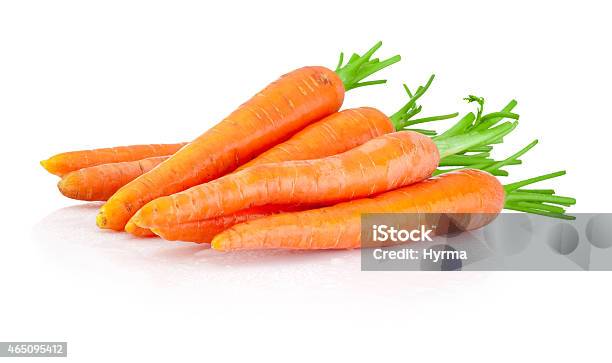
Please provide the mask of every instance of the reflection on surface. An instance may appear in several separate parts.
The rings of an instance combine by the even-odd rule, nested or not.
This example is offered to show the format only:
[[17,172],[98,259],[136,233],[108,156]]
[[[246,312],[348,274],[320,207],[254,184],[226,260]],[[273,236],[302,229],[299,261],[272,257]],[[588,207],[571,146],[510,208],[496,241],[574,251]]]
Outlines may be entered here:
[[462,284],[481,280],[485,273],[453,274],[426,274],[419,272],[389,272],[376,273],[360,272],[360,250],[316,251],[241,251],[225,253],[212,250],[208,245],[180,242],[170,242],[157,238],[137,238],[129,234],[97,229],[94,221],[100,204],[84,204],[56,210],[35,225],[32,236],[36,247],[43,253],[43,260],[69,270],[69,274],[81,274],[91,271],[96,278],[102,275],[109,279],[117,280],[138,278],[150,283],[166,285],[194,285],[207,291],[230,288],[251,289],[263,292],[297,286],[318,289],[328,295],[358,293],[376,294],[390,298],[421,293],[430,293],[437,287],[458,281]]

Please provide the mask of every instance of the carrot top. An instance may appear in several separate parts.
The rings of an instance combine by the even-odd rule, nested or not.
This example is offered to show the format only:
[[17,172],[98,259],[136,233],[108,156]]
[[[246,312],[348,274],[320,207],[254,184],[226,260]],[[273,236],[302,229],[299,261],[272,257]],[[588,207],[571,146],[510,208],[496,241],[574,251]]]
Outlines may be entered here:
[[478,103],[477,113],[475,114],[471,112],[465,115],[460,121],[443,133],[436,137],[437,140],[441,140],[464,133],[472,131],[482,131],[491,128],[505,118],[517,120],[519,119],[519,115],[510,111],[517,105],[517,100],[512,100],[500,111],[483,115],[484,105],[485,101],[484,98],[471,95],[464,99],[469,103],[474,102]]
[[411,119],[422,111],[422,106],[417,104],[418,99],[423,96],[430,86],[435,78],[435,74],[432,74],[429,78],[425,85],[418,87],[414,94],[410,90],[406,84],[403,84],[404,89],[409,98],[408,102],[404,105],[392,115],[389,117],[396,131],[407,130],[419,132],[428,136],[435,136],[436,132],[432,130],[414,129],[408,127],[418,124],[435,121],[449,119],[458,116],[458,113],[433,116],[417,119]]
[[[566,214],[565,208],[570,206],[576,204],[576,199],[569,197],[556,195],[555,189],[524,189],[524,187],[538,182],[558,177],[566,174],[566,171],[559,171],[508,184],[504,186],[505,196],[505,201],[504,208],[528,213],[563,219],[573,220],[576,217]],[[471,165],[470,168],[483,170],[495,175],[507,176],[509,174],[501,168],[508,165],[517,165],[523,163],[519,158],[539,143],[537,139],[504,160]],[[458,169],[438,171],[434,174],[437,175]]]
[[476,161],[487,161],[488,152],[485,152],[473,155],[464,155],[471,149],[479,147],[488,146],[495,143],[499,143],[503,141],[503,137],[515,129],[518,125],[518,121],[508,121],[499,125],[482,130],[476,130],[467,128],[453,136],[444,138],[434,137],[433,140],[437,146],[440,153],[440,166],[453,165],[449,160],[456,159],[463,159],[472,160],[472,163]]
[[576,199],[569,197],[557,195],[554,189],[524,189],[524,187],[541,181],[558,177],[567,174],[564,170],[527,179],[513,183],[504,186],[506,197],[504,208],[529,213],[541,215],[549,217],[572,220],[576,217],[566,214],[565,208],[576,204]]
[[340,53],[338,64],[335,71],[342,81],[346,91],[356,88],[364,86],[386,83],[385,79],[361,82],[365,78],[401,60],[400,56],[396,55],[382,61],[377,58],[371,59],[375,52],[382,46],[382,42],[378,41],[375,45],[362,55],[355,53],[350,57],[346,64],[344,64],[344,53]]
[[[504,136],[514,130],[519,122],[506,122],[496,125],[505,118],[516,120],[520,118],[518,114],[510,112],[518,103],[513,100],[499,112],[494,112],[483,116],[484,98],[469,96],[466,100],[479,103],[476,114],[472,112],[468,113],[444,133],[439,135],[433,130],[415,129],[410,126],[422,123],[448,119],[456,117],[458,113],[426,117],[412,120],[413,116],[421,112],[422,108],[416,101],[428,90],[436,75],[432,74],[424,85],[418,87],[413,95],[408,86],[404,83],[404,89],[409,97],[409,101],[389,117],[396,131],[407,130],[421,133],[432,137],[440,152],[440,158],[439,167],[483,168],[495,164],[495,160],[489,158],[494,144],[501,143]],[[498,171],[491,171],[491,173],[498,175],[508,174],[499,165]],[[439,169],[434,173],[437,175],[449,170]],[[516,161],[510,160],[503,164],[514,165]]]
[[[499,124],[503,119],[519,120],[519,115],[510,111],[518,104],[515,100],[510,101],[502,110],[483,115],[484,98],[473,96],[466,98],[469,102],[477,102],[478,106],[476,113],[471,112],[462,117],[457,123],[441,134],[433,137],[441,152],[441,158],[438,169],[433,174],[438,175],[455,170],[469,168],[485,170],[496,176],[508,176],[507,171],[503,170],[503,166],[521,164],[518,158],[528,150],[500,162],[490,158],[490,154],[493,149],[493,145],[503,142],[503,137],[512,131],[518,125],[518,121],[511,122],[507,121]],[[414,122],[419,120],[411,120]]]

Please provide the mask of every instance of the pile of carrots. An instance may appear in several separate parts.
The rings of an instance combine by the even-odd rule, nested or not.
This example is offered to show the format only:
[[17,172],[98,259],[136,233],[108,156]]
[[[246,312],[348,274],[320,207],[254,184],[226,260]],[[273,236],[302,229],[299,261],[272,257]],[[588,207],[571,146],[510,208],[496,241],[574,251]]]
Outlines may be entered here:
[[[484,98],[469,96],[466,100],[477,104],[477,111],[465,114],[443,133],[413,127],[428,122],[457,118],[457,113],[418,117],[423,108],[417,104],[434,80],[434,75],[413,92],[404,85],[408,101],[390,116],[372,107],[340,110],[347,90],[386,82],[365,79],[400,60],[398,55],[381,61],[373,55],[382,46],[380,42],[362,55],[353,54],[346,62],[342,53],[335,71],[321,66],[308,66],[289,72],[267,86],[217,124],[189,143],[138,145],[61,153],[41,162],[46,171],[61,177],[57,187],[65,197],[87,201],[105,201],[96,219],[97,227],[130,233],[142,237],[160,236],[164,239],[208,243],[218,250],[282,248],[289,249],[332,249],[361,247],[360,218],[363,213],[471,213],[497,215],[504,208],[558,218],[571,219],[564,209],[576,203],[575,199],[556,195],[554,190],[524,188],[531,184],[562,175],[564,171],[545,175],[503,186],[496,177],[509,175],[504,167],[521,163],[520,157],[535,145],[537,140],[504,160],[491,159],[492,149],[517,127],[519,115],[512,112],[518,103],[513,100],[501,110],[484,114]],[[470,228],[478,228],[491,221],[484,219]]]

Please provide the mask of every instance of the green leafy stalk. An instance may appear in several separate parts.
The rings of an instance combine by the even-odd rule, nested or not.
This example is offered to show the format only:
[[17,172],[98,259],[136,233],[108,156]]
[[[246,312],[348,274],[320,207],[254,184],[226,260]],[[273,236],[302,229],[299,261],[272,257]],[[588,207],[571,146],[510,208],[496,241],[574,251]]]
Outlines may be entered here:
[[[569,197],[556,195],[555,189],[525,189],[526,186],[546,180],[558,177],[567,174],[564,170],[508,184],[504,186],[505,196],[505,203],[504,208],[506,209],[541,215],[554,218],[572,220],[576,217],[566,214],[566,208],[576,204],[576,199]],[[460,168],[448,169],[439,169],[434,172],[434,176],[443,174],[449,172],[464,169],[467,167],[487,171],[496,176],[508,176],[507,172],[501,169],[502,166],[521,164],[521,160],[519,158],[534,147],[538,141],[534,140],[533,142],[509,157],[501,161],[496,161],[480,164],[471,162],[471,160],[478,159],[472,156],[464,155],[450,156],[446,160],[459,160],[464,166]],[[462,156],[465,160],[456,159]]]
[[441,160],[440,166],[464,166],[461,168],[437,170],[433,175],[439,175],[448,172],[468,168],[477,169],[486,171],[496,176],[509,176],[508,172],[502,169],[502,167],[512,165],[519,165],[523,163],[519,158],[533,148],[538,142],[538,140],[534,140],[533,142],[507,158],[499,161],[488,159],[483,162],[462,162],[458,157],[466,158],[466,160],[473,161],[472,158],[478,161],[477,157],[488,157],[489,153],[484,153],[468,155],[456,155],[447,157]]
[[465,166],[469,167],[474,165],[487,164],[495,161],[491,159],[484,157],[476,157],[461,155],[450,155],[441,159],[438,165],[441,167],[452,166]]
[[484,146],[489,144],[493,141],[501,139],[506,135],[515,129],[518,124],[518,121],[512,122],[508,121],[488,130],[478,131],[469,131],[465,133],[444,139],[440,139],[436,137],[433,139],[437,146],[440,153],[440,158],[442,159],[448,156],[460,153],[474,147]]
[[467,95],[469,96],[463,99],[470,103],[475,102],[478,104],[477,111],[476,119],[476,123],[479,123],[481,119],[482,114],[484,107],[484,103],[485,101],[483,97],[480,97],[472,95]]
[[343,82],[346,91],[356,88],[371,85],[385,83],[387,80],[380,80],[361,82],[360,81],[381,70],[401,60],[400,56],[396,55],[385,60],[381,61],[377,58],[371,59],[374,53],[382,46],[382,42],[378,41],[372,48],[362,55],[354,53],[346,64],[343,64],[344,60],[344,54],[340,53],[339,61],[335,71]]
[[468,168],[485,170],[496,176],[507,176],[508,172],[501,168],[505,166],[521,164],[520,157],[535,145],[530,145],[522,150],[506,159],[499,161],[488,158],[493,148],[492,144],[503,143],[503,138],[517,126],[518,122],[506,122],[500,125],[495,125],[505,118],[518,119],[518,115],[511,112],[517,103],[514,99],[500,111],[482,115],[482,110],[484,106],[484,98],[473,96],[466,98],[471,102],[477,102],[480,110],[475,114],[471,112],[467,114],[448,130],[433,138],[437,145],[441,154],[440,168],[434,172],[434,176],[457,170]]
[[565,208],[577,204],[574,198],[556,195],[554,189],[523,189],[523,187],[546,180],[558,177],[566,174],[565,170],[553,173],[547,174],[513,183],[504,186],[506,196],[504,208],[508,209],[556,218],[572,220],[576,217],[566,214]]
[[[405,90],[409,97],[409,99],[407,103],[403,105],[400,109],[390,116],[390,119],[393,124],[396,131],[402,130],[405,126],[403,123],[409,118],[419,112],[420,112],[420,107],[416,103],[420,97],[422,97],[429,88],[435,77],[433,73],[424,86],[419,86],[417,90],[414,95],[410,91],[406,84],[403,85]],[[414,112],[415,109],[418,109],[418,111]]]
[[484,146],[482,146],[470,148],[471,149],[466,150],[466,152],[489,152],[493,150],[493,147],[488,145]]
[[458,112],[454,112],[456,113],[442,115],[426,117],[412,120],[407,120],[405,123],[404,129],[406,129],[406,127],[412,126],[418,124],[430,122],[435,121],[450,119],[458,116],[459,114]]
[[417,101],[424,95],[431,85],[435,77],[433,73],[423,86],[419,86],[414,94],[411,92],[409,87],[405,84],[403,85],[404,89],[410,99],[397,111],[389,117],[396,131],[404,130],[408,130],[421,133],[430,136],[435,136],[436,132],[432,130],[422,129],[407,129],[407,127],[423,123],[449,119],[456,117],[459,113],[431,116],[413,120],[411,118],[422,111],[422,106],[418,105]]
[[437,133],[436,132],[435,130],[410,128],[412,129],[406,129],[406,131],[410,131],[420,133],[427,136],[431,137],[435,137]]
[[501,111],[492,113],[482,116],[480,123],[475,127],[475,130],[480,130],[489,128],[493,126],[505,118],[517,120],[519,119],[519,115],[510,111],[517,105],[517,100],[511,100]]
[[517,120],[519,119],[519,115],[511,112],[517,104],[517,100],[511,100],[501,111],[495,112],[482,116],[484,105],[484,98],[471,95],[465,99],[469,102],[478,102],[478,110],[476,115],[470,112],[463,117],[460,121],[443,133],[437,136],[438,140],[451,137],[471,131],[482,131],[491,128],[506,118]]
[[436,137],[436,140],[440,140],[458,135],[467,131],[472,125],[476,117],[472,112],[470,112],[464,116],[454,125],[446,131]]
[[482,168],[482,170],[492,173],[493,172],[499,170],[503,167],[508,165],[512,165],[517,162],[520,164],[519,158],[533,148],[538,142],[538,140],[535,140],[525,147],[509,157],[501,161],[496,162],[486,167]]

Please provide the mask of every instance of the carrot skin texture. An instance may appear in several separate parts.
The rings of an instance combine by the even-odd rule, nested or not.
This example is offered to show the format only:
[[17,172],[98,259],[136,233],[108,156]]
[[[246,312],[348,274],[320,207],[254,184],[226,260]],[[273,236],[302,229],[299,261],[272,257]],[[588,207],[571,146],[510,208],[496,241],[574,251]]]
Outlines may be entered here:
[[156,198],[176,193],[226,174],[309,124],[335,112],[340,108],[344,98],[344,86],[341,79],[332,71],[324,67],[315,66],[300,68],[285,75],[269,85],[215,126],[176,153],[153,170],[143,175],[121,188],[101,209],[96,221],[99,227],[117,230],[123,230],[129,219],[146,203]]
[[503,187],[496,178],[486,172],[470,169],[466,169],[445,174],[405,187],[381,194],[375,197],[358,199],[328,207],[299,212],[279,214],[236,225],[217,235],[212,242],[212,248],[223,251],[251,249],[337,249],[360,248],[361,218],[362,213],[477,213],[492,217],[479,219],[473,224],[469,225],[469,229],[475,229],[487,224],[503,209],[505,196]]
[[355,148],[340,154],[320,159],[258,165],[223,177],[211,182],[194,187],[183,192],[160,198],[149,203],[136,213],[132,219],[134,223],[143,228],[150,228],[171,223],[181,223],[212,218],[237,212],[251,207],[271,204],[282,205],[300,205],[327,204],[370,195],[394,189],[423,180],[429,177],[437,167],[440,157],[436,145],[430,138],[415,132],[407,131],[400,131],[375,138]]
[[308,126],[294,135],[290,139],[271,148],[237,169],[239,171],[257,165],[296,160],[310,160],[335,155],[351,149],[381,135],[394,132],[394,126],[386,115],[377,109],[368,107],[361,107],[338,112],[326,117],[319,121]]
[[[205,220],[156,227],[151,230],[154,234],[166,240],[173,241],[180,241],[200,243],[210,243],[214,236],[234,225],[276,214],[301,210],[305,209],[304,207],[278,206],[264,206],[262,207],[255,207],[233,214]],[[131,222],[125,227],[127,229]]]
[[67,174],[58,182],[58,190],[65,196],[72,199],[86,201],[105,201],[124,185],[135,179],[139,176],[151,170],[170,156],[158,156],[135,161],[130,161],[115,163],[103,164],[85,168],[74,171]]
[[172,155],[187,144],[185,143],[177,143],[175,144],[158,144],[138,145],[124,146],[86,150],[74,151],[57,154],[46,160],[41,161],[41,165],[49,172],[61,177],[71,172],[85,168],[105,164],[132,161],[136,161],[147,158]]

